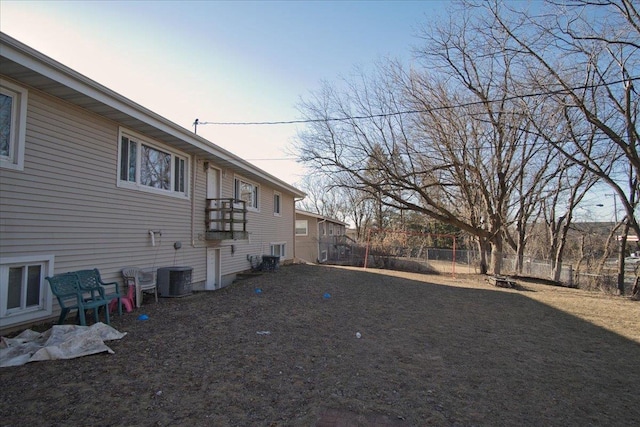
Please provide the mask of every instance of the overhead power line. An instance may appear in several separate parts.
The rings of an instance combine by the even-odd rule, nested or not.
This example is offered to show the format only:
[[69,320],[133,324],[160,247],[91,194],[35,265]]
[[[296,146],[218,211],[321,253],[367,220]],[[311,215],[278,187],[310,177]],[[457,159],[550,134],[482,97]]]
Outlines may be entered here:
[[519,95],[515,95],[498,100],[476,101],[454,105],[412,110],[354,116],[336,117],[330,117],[319,119],[304,119],[273,121],[235,122],[226,122],[200,121],[196,118],[193,124],[194,128],[194,133],[197,133],[197,125],[204,125],[241,126],[266,125],[284,125],[314,123],[357,120],[390,117],[402,115],[426,113],[435,111],[467,107],[488,103],[501,102],[517,99],[519,99],[550,95],[568,94],[572,91],[590,89],[622,83],[636,81],[640,80],[640,77],[619,80],[611,82],[607,82],[590,85],[583,85],[565,89]]
[[298,158],[294,157],[283,157],[279,158],[255,158],[251,159],[251,158],[244,160],[251,161],[285,161],[298,160]]

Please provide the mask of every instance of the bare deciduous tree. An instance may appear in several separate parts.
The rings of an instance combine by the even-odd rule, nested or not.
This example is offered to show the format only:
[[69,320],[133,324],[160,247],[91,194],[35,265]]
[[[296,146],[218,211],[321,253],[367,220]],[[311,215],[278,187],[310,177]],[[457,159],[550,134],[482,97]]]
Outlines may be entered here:
[[[420,35],[424,46],[416,52],[421,66],[407,69],[391,61],[370,77],[360,73],[356,78],[333,85],[325,84],[320,91],[299,105],[302,115],[311,122],[298,138],[299,157],[309,166],[328,175],[343,176],[339,185],[351,188],[377,204],[376,225],[384,226],[384,212],[415,212],[454,226],[476,238],[482,255],[491,249],[491,266],[481,260],[481,271],[500,272],[503,249],[511,247],[516,253],[520,272],[528,238],[540,215],[545,214],[557,277],[574,208],[597,179],[606,181],[624,201],[626,223],[640,235],[634,214],[640,197],[638,182],[638,134],[636,125],[639,103],[633,84],[638,78],[638,14],[629,0],[598,2],[577,0],[566,4],[569,15],[555,15],[554,19],[506,9],[500,2],[465,3],[447,24],[423,29]],[[584,17],[579,12],[594,7],[613,7],[621,18],[615,24],[629,26],[625,37],[617,38],[612,21],[598,24],[595,16]]]
[[[514,49],[531,76],[548,76],[537,87],[538,92],[547,94],[549,103],[558,103],[563,109],[568,128],[582,130],[585,124],[591,128],[587,133],[575,132],[570,140],[548,139],[557,150],[605,182],[616,192],[625,210],[625,230],[632,229],[640,237],[640,227],[636,215],[640,194],[640,177],[639,136],[637,121],[640,108],[640,99],[636,87],[640,79],[640,14],[632,0],[610,0],[604,1],[574,0],[569,2],[549,2],[557,7],[556,12],[545,16],[537,16],[515,11],[505,12],[500,2],[485,3],[499,29],[507,34],[515,45]],[[624,293],[624,260],[626,231],[620,243],[618,289]],[[540,132],[544,132],[544,123],[538,123]],[[596,141],[589,137],[593,134],[597,135]]]

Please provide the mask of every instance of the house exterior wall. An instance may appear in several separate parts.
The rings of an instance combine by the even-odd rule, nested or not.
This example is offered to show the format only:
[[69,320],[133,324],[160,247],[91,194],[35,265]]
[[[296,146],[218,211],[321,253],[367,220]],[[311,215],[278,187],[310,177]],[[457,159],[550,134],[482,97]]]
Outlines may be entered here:
[[[17,258],[32,256],[53,256],[53,273],[89,268],[99,268],[105,281],[119,281],[121,268],[132,264],[142,267],[173,265],[176,257],[173,241],[190,241],[191,199],[165,196],[117,187],[118,125],[95,115],[30,89],[27,112],[24,169],[20,171],[0,169],[0,233],[2,237],[0,248],[0,259]],[[203,262],[201,252],[184,244],[178,258],[180,262],[194,267],[195,280],[200,279]],[[161,230],[163,235],[156,238],[156,245],[152,246],[148,230]],[[0,327],[12,322],[9,318],[1,320]]]
[[249,270],[252,266],[249,257],[258,257],[271,254],[271,243],[285,244],[285,254],[279,262],[284,263],[291,261],[294,255],[294,199],[292,195],[284,193],[280,193],[281,206],[280,215],[274,215],[274,196],[275,189],[271,186],[254,182],[239,174],[224,171],[222,179],[222,191],[221,198],[234,198],[234,178],[241,178],[258,185],[258,211],[248,211],[247,216],[247,230],[249,234],[248,240],[224,240],[213,246],[220,247],[222,266],[223,286],[227,285],[234,278],[236,273]]
[[296,211],[296,220],[306,220],[308,223],[308,233],[306,236],[296,235],[296,257],[307,262],[325,262],[328,260],[336,260],[345,254],[345,237],[346,228],[344,224],[332,219],[306,213],[302,211]]
[[334,261],[342,258],[345,254],[345,232],[346,228],[343,224],[326,219],[328,220],[318,224],[319,230],[319,240],[318,251],[322,254],[326,254],[326,260],[330,260]]
[[[207,176],[203,166],[204,159],[182,152],[188,163],[188,191],[186,196],[153,193],[118,186],[118,144],[121,127],[118,123],[22,84],[28,91],[24,167],[20,171],[0,167],[0,262],[28,259],[47,259],[49,268],[45,275],[90,268],[98,268],[104,281],[121,281],[121,269],[128,265],[154,269],[165,266],[188,266],[193,268],[192,277],[194,289],[202,288],[207,278],[207,248],[220,248],[222,286],[230,284],[236,273],[251,268],[247,256],[270,254],[270,243],[285,243],[286,251],[283,261],[294,258],[294,194],[281,192],[281,216],[273,215],[273,194],[275,187],[260,182],[260,210],[248,214],[250,240],[224,241],[207,241],[204,237]],[[48,284],[44,287],[47,308],[18,321],[10,316],[0,317],[0,331],[52,318],[59,312],[56,299],[52,298]],[[233,197],[233,173],[228,171],[222,179],[222,197]],[[153,245],[149,230],[158,231]],[[174,242],[181,242],[181,249],[174,249]],[[164,141],[151,140],[162,147]]]
[[318,218],[296,212],[296,220],[306,220],[308,227],[307,236],[297,235],[295,236],[296,242],[296,258],[309,262],[315,263],[319,261],[318,246]]

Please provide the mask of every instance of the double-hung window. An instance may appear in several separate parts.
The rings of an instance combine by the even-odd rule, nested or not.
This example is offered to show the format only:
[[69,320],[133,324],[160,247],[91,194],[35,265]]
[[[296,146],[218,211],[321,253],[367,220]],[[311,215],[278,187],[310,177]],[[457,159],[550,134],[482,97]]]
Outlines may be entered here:
[[280,216],[281,214],[281,197],[280,193],[274,192],[273,204],[274,208],[274,215],[276,216]]
[[0,167],[18,170],[23,170],[24,166],[24,156],[26,124],[27,102],[28,94],[27,90],[21,87],[4,80],[0,80]]
[[308,220],[296,220],[295,223],[295,235],[298,236],[304,236],[308,235]]
[[258,200],[258,186],[242,178],[235,178],[234,183],[234,199],[244,201],[248,210],[252,210],[256,211],[259,209]]
[[134,135],[122,133],[120,139],[119,162],[119,186],[180,196],[187,196],[187,188],[188,164],[187,157],[179,154],[161,145]]

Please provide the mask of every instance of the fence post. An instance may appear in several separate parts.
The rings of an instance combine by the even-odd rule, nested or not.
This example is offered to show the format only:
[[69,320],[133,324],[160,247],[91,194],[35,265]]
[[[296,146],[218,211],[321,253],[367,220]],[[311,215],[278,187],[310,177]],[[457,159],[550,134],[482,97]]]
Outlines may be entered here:
[[573,287],[573,267],[571,263],[568,267],[568,281],[567,286],[569,287]]

